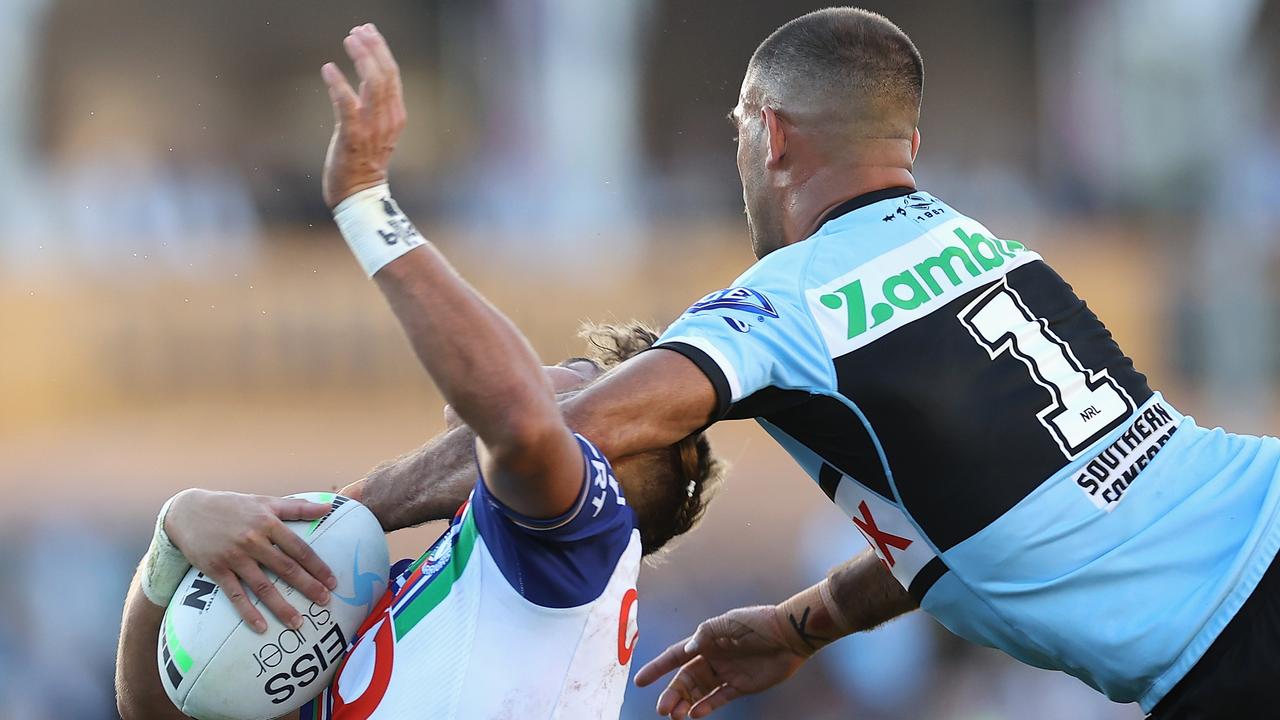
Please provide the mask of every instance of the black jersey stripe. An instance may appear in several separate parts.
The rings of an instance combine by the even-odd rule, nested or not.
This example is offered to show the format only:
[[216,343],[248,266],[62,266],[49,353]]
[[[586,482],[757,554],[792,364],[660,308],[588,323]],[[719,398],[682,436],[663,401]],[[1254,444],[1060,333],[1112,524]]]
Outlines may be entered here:
[[730,409],[726,419],[760,417],[803,444],[840,472],[850,477],[887,500],[892,501],[895,497],[888,480],[880,454],[871,435],[856,412],[842,401],[834,397],[803,392],[766,389],[735,403]]
[[917,604],[921,603],[928,592],[933,586],[948,570],[945,564],[940,557],[935,556],[918,571],[907,589],[908,593],[916,600]]
[[823,463],[819,471],[818,482],[820,488],[829,499],[834,502],[839,484],[843,476],[839,471],[827,463]]
[[[868,344],[834,360],[840,392],[858,406],[876,433],[892,473],[897,498],[940,552],[945,552],[1001,517],[1070,461],[1037,417],[1053,400],[1049,391],[1034,382],[1025,363],[1007,352],[993,358],[957,318],[959,313],[1000,279],[972,291]],[[1080,364],[1092,372],[1105,370],[1138,407],[1153,395],[1144,377],[1133,368],[1097,317],[1077,298],[1068,284],[1042,261],[1034,261],[1010,271],[1003,279],[1036,317],[1044,319],[1049,329],[1069,346]],[[857,481],[865,478],[845,469],[806,431],[795,436]],[[845,442],[856,442],[866,434],[861,423],[850,422]]]

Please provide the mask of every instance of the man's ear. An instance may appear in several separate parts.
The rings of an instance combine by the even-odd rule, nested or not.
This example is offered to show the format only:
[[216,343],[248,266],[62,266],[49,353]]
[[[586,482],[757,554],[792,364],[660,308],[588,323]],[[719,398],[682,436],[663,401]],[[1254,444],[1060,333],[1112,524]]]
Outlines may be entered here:
[[914,164],[921,142],[921,135],[919,129],[915,128],[911,141],[911,159]]
[[782,119],[771,107],[763,106],[760,112],[766,135],[766,146],[768,154],[766,166],[773,169],[779,165],[787,150],[787,138]]

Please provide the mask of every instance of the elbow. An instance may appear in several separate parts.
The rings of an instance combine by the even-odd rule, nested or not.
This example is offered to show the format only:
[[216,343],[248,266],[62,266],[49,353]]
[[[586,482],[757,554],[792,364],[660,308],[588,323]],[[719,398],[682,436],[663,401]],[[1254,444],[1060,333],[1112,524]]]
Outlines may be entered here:
[[129,694],[125,692],[118,692],[116,700],[117,710],[119,717],[123,720],[143,720],[145,714]]
[[485,440],[490,453],[499,465],[510,470],[523,474],[537,467],[545,457],[546,449],[569,431],[559,416],[545,418],[525,415],[521,417],[513,417],[506,423],[500,436],[491,441]]

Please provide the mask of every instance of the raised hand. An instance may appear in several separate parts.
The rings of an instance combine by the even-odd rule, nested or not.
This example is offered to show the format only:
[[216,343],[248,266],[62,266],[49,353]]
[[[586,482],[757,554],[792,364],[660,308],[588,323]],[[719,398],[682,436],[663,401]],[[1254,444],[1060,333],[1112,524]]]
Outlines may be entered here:
[[373,24],[365,24],[352,29],[344,41],[344,49],[355,65],[360,82],[357,94],[338,65],[331,62],[321,68],[334,110],[335,127],[326,158],[323,176],[323,193],[326,204],[332,209],[352,194],[387,182],[389,162],[407,120],[399,68],[386,41]]
[[673,645],[638,671],[635,679],[637,686],[647,686],[673,670],[679,669],[659,698],[657,713],[674,719],[703,718],[738,697],[763,691],[790,678],[812,654],[812,650],[790,639],[793,635],[786,632],[786,621],[778,607],[770,605],[736,609],[701,623],[694,635]]
[[305,541],[284,525],[283,521],[319,519],[329,512],[331,505],[294,499],[188,489],[175,498],[165,517],[165,533],[192,565],[219,585],[244,619],[259,632],[265,631],[267,624],[244,590],[250,589],[281,622],[296,630],[303,620],[297,610],[285,600],[264,572],[267,568],[313,601],[323,604],[328,602],[330,589],[336,587],[336,577]]

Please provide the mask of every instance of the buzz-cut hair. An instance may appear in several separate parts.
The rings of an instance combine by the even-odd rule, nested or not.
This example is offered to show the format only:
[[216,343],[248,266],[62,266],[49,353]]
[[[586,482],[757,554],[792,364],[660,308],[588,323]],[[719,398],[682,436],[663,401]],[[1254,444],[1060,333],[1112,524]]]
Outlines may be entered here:
[[869,137],[910,137],[918,121],[923,89],[923,60],[916,46],[898,26],[880,14],[858,8],[834,7],[811,12],[782,25],[759,45],[748,64],[748,80],[769,100],[802,104],[841,121],[857,125],[856,130]]

